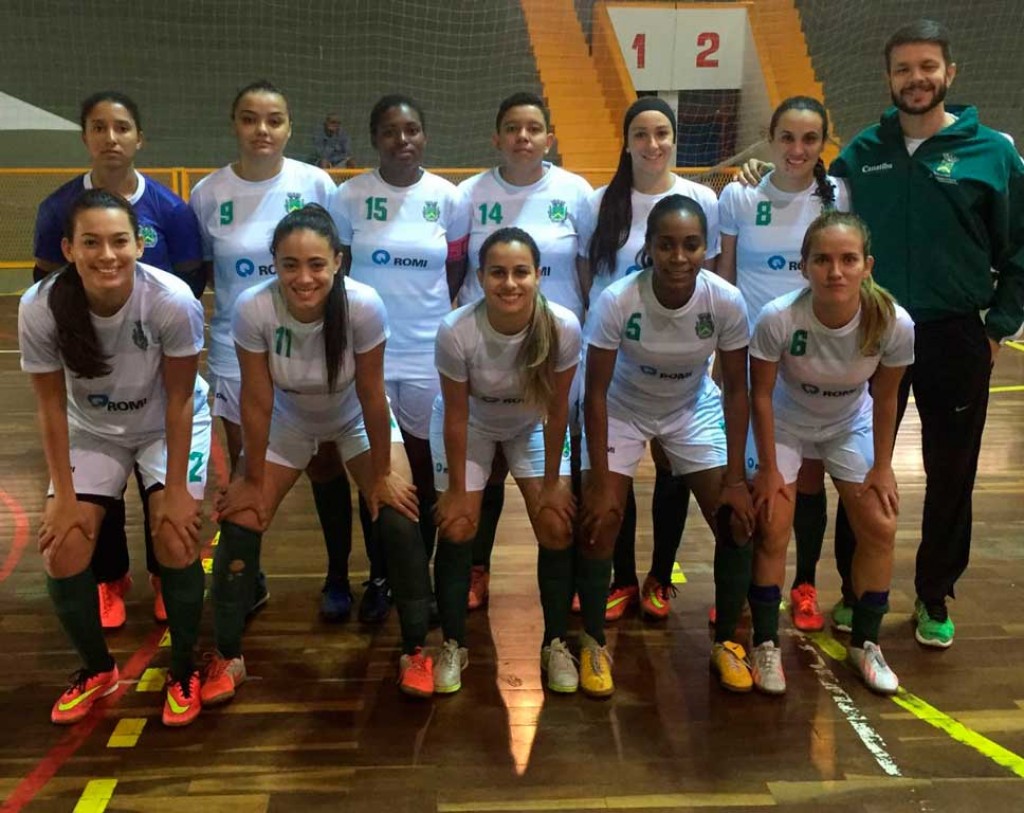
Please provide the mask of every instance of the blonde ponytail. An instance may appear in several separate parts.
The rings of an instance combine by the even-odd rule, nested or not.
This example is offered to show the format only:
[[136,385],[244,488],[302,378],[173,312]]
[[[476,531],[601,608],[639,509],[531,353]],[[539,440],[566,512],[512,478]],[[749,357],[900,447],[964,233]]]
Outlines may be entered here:
[[869,276],[861,282],[860,289],[861,317],[860,321],[861,355],[872,356],[879,355],[882,341],[892,322],[895,318],[895,299],[887,290],[875,283],[873,277]]
[[559,355],[559,341],[556,320],[548,304],[547,300],[538,287],[535,297],[533,314],[524,340],[518,353],[517,362],[522,380],[525,402],[546,412],[554,391],[555,369]]

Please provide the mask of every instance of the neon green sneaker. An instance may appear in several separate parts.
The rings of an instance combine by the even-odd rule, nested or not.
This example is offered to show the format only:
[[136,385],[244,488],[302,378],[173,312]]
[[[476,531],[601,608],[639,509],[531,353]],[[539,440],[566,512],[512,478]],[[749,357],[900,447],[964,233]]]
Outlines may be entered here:
[[[952,645],[955,629],[954,624],[942,604],[940,616],[940,606],[934,606],[931,611],[919,598],[915,602],[915,611],[912,619],[916,626],[915,637],[918,642],[926,646],[945,649]],[[946,618],[941,618],[942,614]]]

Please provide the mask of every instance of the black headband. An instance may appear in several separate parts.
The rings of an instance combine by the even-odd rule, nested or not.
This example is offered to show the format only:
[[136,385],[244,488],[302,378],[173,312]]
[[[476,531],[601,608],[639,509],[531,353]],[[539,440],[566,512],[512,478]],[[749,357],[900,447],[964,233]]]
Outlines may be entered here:
[[623,127],[623,140],[628,142],[628,132],[630,124],[636,116],[644,112],[655,111],[662,113],[670,122],[673,133],[673,142],[677,136],[676,130],[677,126],[675,113],[666,101],[657,96],[649,96],[640,98],[629,107],[625,115]]

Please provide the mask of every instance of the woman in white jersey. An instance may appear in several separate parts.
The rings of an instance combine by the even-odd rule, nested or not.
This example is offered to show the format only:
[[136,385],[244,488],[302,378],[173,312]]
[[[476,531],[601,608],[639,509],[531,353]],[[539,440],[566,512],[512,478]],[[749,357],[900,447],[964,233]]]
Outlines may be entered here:
[[433,366],[433,347],[439,323],[450,311],[463,277],[468,219],[462,211],[461,198],[453,184],[421,167],[427,141],[424,111],[414,99],[403,95],[388,95],[378,100],[370,114],[370,140],[378,153],[379,167],[341,184],[331,209],[345,249],[346,270],[353,278],[374,288],[386,304],[391,334],[385,353],[385,379],[390,402],[402,432],[421,505],[421,532],[429,560],[434,544],[433,506],[435,494],[429,437],[430,413],[440,387]]
[[[654,97],[639,98],[626,112],[623,125],[623,149],[612,182],[596,191],[592,199],[592,222],[595,228],[587,253],[592,284],[589,289],[589,301],[593,307],[601,291],[614,281],[641,270],[635,261],[643,244],[648,215],[657,202],[669,194],[681,194],[696,200],[704,211],[708,226],[704,266],[713,270],[719,250],[718,200],[712,189],[676,175],[673,171],[676,161],[676,116],[665,100]],[[615,547],[614,576],[607,601],[607,620],[620,619],[629,606],[639,601],[645,616],[659,620],[668,617],[672,566],[686,520],[689,492],[681,479],[671,477],[668,462],[655,443],[651,445],[657,472],[652,503],[654,547],[651,570],[641,589],[637,579],[635,553],[636,504],[631,489],[622,529]]]
[[200,712],[199,675],[192,658],[202,609],[204,578],[198,556],[199,502],[203,495],[211,433],[205,386],[196,400],[198,356],[203,344],[203,310],[184,281],[138,261],[145,246],[134,210],[124,198],[104,190],[88,190],[72,206],[62,247],[69,264],[30,288],[20,303],[18,327],[23,369],[31,374],[51,483],[39,536],[50,595],[62,625],[84,663],[53,707],[50,720],[59,724],[73,724],[87,715],[96,701],[117,689],[118,669],[103,640],[95,580],[89,566],[97,530],[109,504],[120,497],[135,465],[140,469],[151,511],[151,522],[171,635],[172,659],[162,720],[168,725],[186,725]]
[[899,498],[891,463],[896,424],[897,392],[906,366],[914,361],[914,326],[908,314],[870,277],[873,264],[867,227],[853,214],[829,211],[812,222],[802,243],[801,258],[809,287],[775,299],[763,309],[756,325],[750,349],[752,423],[757,459],[751,459],[755,504],[759,511],[753,579],[749,596],[753,626],[753,677],[756,687],[772,694],[786,691],[778,640],[778,616],[787,545],[792,527],[798,470],[804,457],[819,458],[832,478],[849,517],[857,542],[851,570],[855,599],[849,657],[868,687],[880,693],[894,693],[899,681],[885,661],[878,644],[881,621],[888,607]]
[[[614,282],[601,295],[588,316],[586,368],[583,533],[590,570],[577,574],[584,624],[596,628],[603,620],[603,605],[588,604],[587,580],[607,583],[614,541],[621,524],[633,476],[648,441],[659,441],[673,476],[683,478],[715,533],[716,636],[710,661],[725,688],[741,691],[751,688],[743,648],[732,639],[749,585],[753,510],[743,473],[743,458],[748,418],[746,375],[748,328],[743,298],[736,288],[704,269],[707,223],[702,205],[691,198],[674,194],[660,200],[650,212],[644,244],[635,262],[643,270]],[[711,354],[719,359],[724,395],[710,378]]]
[[[203,242],[203,255],[216,296],[210,328],[209,368],[214,395],[213,414],[220,417],[225,431],[232,470],[237,464],[242,445],[239,397],[240,371],[230,331],[234,303],[242,292],[272,277],[276,270],[269,249],[271,233],[282,217],[310,202],[328,206],[336,187],[329,175],[319,168],[283,156],[293,129],[287,101],[282,92],[269,82],[257,81],[240,90],[232,105],[232,121],[240,158],[203,179],[192,192],[190,204],[198,216]],[[322,594],[321,611],[328,620],[342,620],[349,615],[352,601],[347,572],[351,538],[351,503],[349,487],[335,449],[327,443],[308,471],[328,554],[328,572]],[[268,596],[261,572],[254,600],[254,610]]]
[[[524,230],[536,241],[544,262],[539,274],[546,299],[571,310],[582,323],[585,311],[581,275],[585,270],[585,236],[591,234],[589,198],[593,190],[585,179],[545,161],[554,137],[550,127],[550,114],[542,99],[534,93],[518,92],[503,100],[498,109],[492,141],[501,156],[501,165],[469,178],[459,186],[471,222],[468,255],[476,258],[485,239],[497,229],[513,225]],[[474,540],[473,566],[468,601],[469,610],[487,603],[490,562],[497,522],[502,510],[507,469],[499,449],[492,476],[484,490],[479,530]],[[578,476],[580,424],[577,407],[579,373],[570,396],[570,434],[573,441],[574,478]],[[484,295],[475,273],[467,275],[459,294],[459,304],[470,304]]]
[[[846,186],[827,175],[821,155],[829,135],[829,122],[824,106],[816,99],[799,96],[786,99],[773,112],[769,126],[769,143],[776,168],[753,187],[736,182],[726,185],[719,202],[722,248],[717,267],[718,274],[739,287],[745,298],[751,327],[768,301],[807,285],[800,266],[800,246],[809,224],[826,209],[849,210]],[[821,630],[825,620],[818,605],[815,577],[827,521],[824,470],[820,460],[805,460],[798,479],[794,521],[797,555],[796,571],[790,592],[790,608],[795,628],[805,631]],[[844,596],[853,589],[844,584]]]
[[278,276],[240,294],[235,306],[231,324],[242,373],[243,472],[232,482],[220,506],[221,530],[213,567],[216,649],[202,686],[203,701],[212,704],[228,701],[247,676],[241,646],[246,610],[251,604],[262,537],[280,504],[322,444],[335,445],[366,500],[377,535],[384,543],[402,630],[399,687],[409,695],[432,695],[431,659],[420,652],[429,626],[430,586],[427,561],[417,528],[417,503],[402,442],[388,407],[382,372],[388,321],[379,296],[369,287],[345,277],[341,270],[342,246],[328,212],[314,203],[286,216],[274,230],[270,251]]
[[[550,690],[574,693],[581,680],[565,642],[573,585],[573,518],[576,510],[570,482],[567,431],[570,387],[580,358],[580,322],[570,310],[547,301],[540,291],[540,251],[531,236],[517,227],[503,227],[487,237],[480,248],[478,278],[484,297],[453,312],[443,319],[436,339],[436,362],[442,393],[435,403],[430,427],[439,497],[437,503],[439,537],[435,562],[435,579],[444,640],[434,673],[436,693],[452,693],[461,689],[461,673],[468,661],[465,623],[474,536],[478,525],[484,488],[499,444],[523,496],[538,543],[538,578],[545,623],[541,662]],[[592,686],[585,678],[593,666],[593,654],[585,645],[582,660],[585,691]]]

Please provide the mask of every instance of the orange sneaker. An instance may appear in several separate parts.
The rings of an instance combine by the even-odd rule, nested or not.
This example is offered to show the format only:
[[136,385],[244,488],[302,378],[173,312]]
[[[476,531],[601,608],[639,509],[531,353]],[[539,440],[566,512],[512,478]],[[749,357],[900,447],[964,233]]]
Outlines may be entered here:
[[161,720],[165,726],[178,727],[187,725],[194,721],[199,714],[202,706],[200,674],[198,670],[194,670],[186,681],[175,681],[169,675],[166,686],[166,698]]
[[489,593],[489,583],[490,575],[488,570],[483,566],[473,566],[468,594],[467,606],[469,610],[474,610],[484,606],[487,604]]
[[161,580],[159,576],[150,575],[150,581],[154,594],[153,614],[156,621],[160,623],[167,623],[167,613],[162,594]]
[[623,587],[615,587],[610,590],[606,603],[605,621],[616,621],[622,618],[629,606],[636,602],[638,597],[639,589],[637,585],[632,585]]
[[51,720],[54,724],[65,725],[74,724],[86,717],[96,701],[112,693],[117,689],[119,676],[118,669],[115,663],[111,670],[104,672],[92,672],[82,669],[71,675],[69,687],[59,696],[51,711]]
[[418,646],[413,654],[403,654],[400,659],[399,688],[405,694],[418,697],[430,697],[434,692],[433,662],[431,657],[423,654],[422,649]]
[[104,630],[118,629],[126,623],[126,612],[121,584],[123,580],[113,582],[105,582],[97,584],[101,625]]
[[644,583],[640,598],[640,604],[642,612],[646,617],[656,620],[663,620],[668,617],[670,610],[670,598],[677,595],[677,589],[672,585],[665,586],[652,576],[648,576]]
[[218,652],[207,654],[207,664],[203,678],[200,693],[201,704],[212,706],[227,702],[234,697],[237,687],[246,680],[247,674],[243,657],[228,659],[223,658]]
[[580,598],[578,593],[574,592],[573,595],[571,605],[571,612],[575,614],[580,614],[581,612]]
[[807,632],[820,631],[825,627],[825,616],[820,610],[817,600],[817,594],[815,586],[808,583],[803,583],[792,589],[790,595],[790,607],[794,626],[799,630]]

